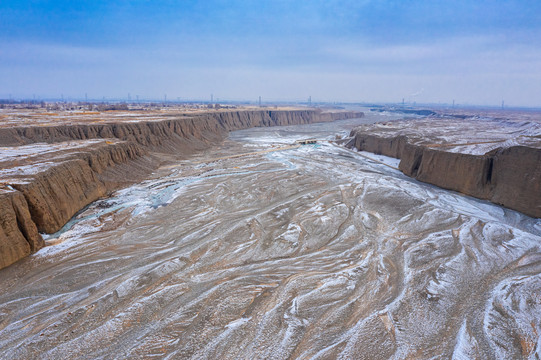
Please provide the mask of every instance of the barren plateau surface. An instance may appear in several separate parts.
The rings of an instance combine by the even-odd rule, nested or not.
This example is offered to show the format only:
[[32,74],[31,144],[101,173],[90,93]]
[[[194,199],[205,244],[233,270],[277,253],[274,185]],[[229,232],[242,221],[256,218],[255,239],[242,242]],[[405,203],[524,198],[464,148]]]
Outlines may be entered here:
[[[539,358],[541,351],[541,220],[494,204],[420,182],[397,170],[399,159],[346,149],[329,141],[347,136],[355,125],[392,119],[392,115],[370,114],[364,118],[308,125],[249,129],[231,132],[227,140],[189,158],[165,163],[146,180],[115,192],[111,197],[95,201],[70,220],[58,233],[44,236],[46,246],[42,250],[0,271],[0,357],[8,359],[110,359],[114,358],[217,359],[404,359]],[[317,138],[316,144],[294,146],[296,139]]]
[[526,146],[536,148],[541,148],[541,112],[537,111],[481,111],[447,110],[436,112],[432,116],[411,118],[406,121],[398,121],[380,122],[361,126],[358,131],[365,131],[371,135],[383,138],[391,138],[401,136],[406,137],[411,144],[422,145],[429,148],[440,149],[450,152],[468,154],[483,155],[497,148],[506,148],[514,146]]

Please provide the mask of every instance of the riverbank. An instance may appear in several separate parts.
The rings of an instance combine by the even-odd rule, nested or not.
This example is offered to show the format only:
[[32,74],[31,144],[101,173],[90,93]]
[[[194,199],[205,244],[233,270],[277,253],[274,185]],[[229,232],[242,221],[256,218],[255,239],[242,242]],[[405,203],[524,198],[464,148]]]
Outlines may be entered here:
[[305,124],[360,117],[363,113],[342,111],[334,112],[301,109],[269,110],[241,109],[192,113],[146,113],[114,112],[86,114],[82,113],[55,115],[24,115],[21,126],[15,126],[14,115],[4,116],[0,122],[0,206],[3,210],[0,231],[0,268],[5,267],[43,247],[44,243],[39,233],[52,233],[57,231],[76,213],[92,202],[124,186],[141,180],[159,166],[164,157],[184,158],[221,142],[229,131],[254,127]]
[[400,159],[399,169],[405,174],[421,181],[495,203],[516,210],[533,217],[541,217],[541,121],[539,117],[524,119],[506,112],[506,117],[492,117],[480,115],[462,114],[458,117],[447,114],[421,119],[415,119],[360,126],[352,131],[349,146],[363,151],[367,151]]

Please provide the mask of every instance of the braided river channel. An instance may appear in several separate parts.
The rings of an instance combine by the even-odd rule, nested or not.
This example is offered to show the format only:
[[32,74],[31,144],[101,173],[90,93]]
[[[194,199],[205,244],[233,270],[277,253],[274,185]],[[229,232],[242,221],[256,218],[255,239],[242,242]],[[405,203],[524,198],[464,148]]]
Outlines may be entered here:
[[[46,236],[47,248],[0,271],[0,359],[450,359],[539,359],[541,355],[541,220],[411,179],[396,169],[399,160],[350,150],[332,141],[347,136],[355,124],[393,119],[391,115],[368,113],[365,118],[310,125],[251,129],[231,133],[227,140],[186,160],[169,161],[145,181],[119,191],[86,207],[57,234]],[[316,144],[295,145],[296,139],[317,138]]]

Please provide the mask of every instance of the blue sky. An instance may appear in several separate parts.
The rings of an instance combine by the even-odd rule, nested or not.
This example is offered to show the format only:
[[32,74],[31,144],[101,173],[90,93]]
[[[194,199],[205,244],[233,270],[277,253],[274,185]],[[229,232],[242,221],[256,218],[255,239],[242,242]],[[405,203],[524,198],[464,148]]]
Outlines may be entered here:
[[0,9],[0,98],[57,97],[85,98],[126,98],[128,94],[145,98],[194,99],[207,99],[212,92],[215,98],[233,100],[256,100],[259,95],[265,100],[304,100],[311,94],[313,101],[347,101],[392,102],[407,101],[497,105],[504,99],[508,105],[541,106],[541,1],[440,1],[373,1],[367,0],[315,1],[143,1],[97,1],[1,1]]

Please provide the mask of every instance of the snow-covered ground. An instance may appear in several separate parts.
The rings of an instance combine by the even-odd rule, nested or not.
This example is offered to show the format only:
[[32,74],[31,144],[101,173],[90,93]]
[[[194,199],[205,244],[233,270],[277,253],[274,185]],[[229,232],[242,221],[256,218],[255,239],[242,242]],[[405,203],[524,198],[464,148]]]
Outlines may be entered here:
[[[327,141],[348,134],[355,120],[309,126],[249,129],[233,133],[223,148],[210,150],[193,159],[157,171],[152,178],[88,206],[59,232],[46,238],[50,246],[0,272],[0,358],[167,358],[220,359],[273,358],[354,359],[423,358],[535,358],[540,356],[541,313],[540,288],[541,260],[541,220],[416,181],[395,170],[396,159],[345,149]],[[282,151],[254,153],[307,138],[318,138],[319,143]],[[224,156],[249,152],[253,155],[231,158]]]
[[520,145],[541,148],[541,112],[532,113],[527,120],[523,119],[518,115],[514,117],[508,114],[509,118],[485,118],[481,117],[455,118],[446,117],[413,119],[406,121],[383,122],[365,127],[366,133],[383,137],[394,137],[398,135],[405,135],[411,142],[452,152],[469,154],[482,155],[499,147],[508,147]]
[[34,144],[11,147],[0,147],[0,162],[5,162],[18,160],[19,161],[25,160],[32,157],[41,156],[66,150],[71,150],[84,148],[98,143],[113,142],[120,142],[116,139],[110,139],[106,140],[102,139],[88,139],[90,140],[68,141],[50,144],[46,143],[34,143]]

